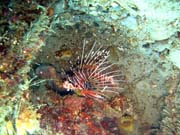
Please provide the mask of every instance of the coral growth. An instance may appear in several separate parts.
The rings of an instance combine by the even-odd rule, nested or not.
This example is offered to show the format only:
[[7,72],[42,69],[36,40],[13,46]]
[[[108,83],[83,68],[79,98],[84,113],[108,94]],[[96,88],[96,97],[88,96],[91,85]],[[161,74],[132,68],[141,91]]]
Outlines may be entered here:
[[122,117],[119,119],[119,127],[123,130],[129,132],[131,132],[131,134],[134,130],[134,118],[131,116],[126,116],[126,115]]
[[19,116],[15,123],[15,130],[13,124],[13,122],[12,121],[8,121],[6,124],[7,134],[11,134],[15,133],[19,135],[26,135],[31,134],[36,132],[34,131],[39,131],[40,129],[39,124],[39,120],[40,116],[34,109],[30,108],[22,108],[22,112],[20,112]]
[[[43,107],[40,108],[38,112],[42,115],[41,120],[41,128],[42,128],[48,131],[52,131],[53,133],[51,134],[62,133],[69,135],[74,134],[74,135],[89,134],[87,135],[97,134],[101,135],[102,134],[121,134],[119,127],[118,121],[118,117],[125,114],[129,108],[129,104],[126,102],[128,104],[123,104],[121,107],[125,109],[124,111],[116,111],[117,114],[111,113],[116,110],[111,107],[110,102],[103,102],[94,100],[90,98],[87,98],[79,97],[76,95],[71,95],[73,96],[68,96],[64,99],[60,98],[61,97],[56,97],[56,102],[52,99],[54,103],[51,106],[47,105]],[[118,106],[114,105],[115,109]],[[131,131],[133,130],[131,127]]]
[[[60,135],[64,134],[71,135],[127,135],[131,134],[136,135],[147,135],[159,133],[161,135],[180,135],[180,108],[179,75],[170,78],[165,82],[166,78],[171,74],[177,74],[176,69],[179,73],[179,59],[177,59],[179,53],[179,1],[155,0],[142,0],[138,1],[121,0],[117,1],[99,0],[27,0],[23,1],[19,0],[9,0],[5,1],[0,1],[0,14],[1,18],[0,23],[0,110],[0,134],[5,135],[27,135],[31,134],[44,135]],[[163,102],[165,97],[165,105],[162,110]]]
[[[29,63],[34,57],[35,52],[39,51],[39,49],[31,45],[42,46],[37,42],[40,38],[40,33],[48,29],[44,29],[45,24],[44,22],[49,22],[48,17],[43,21],[42,20],[38,22],[33,22],[37,17],[42,16],[46,16],[46,11],[39,7],[38,3],[35,4],[33,1],[15,1],[11,1],[1,2],[0,9],[2,9],[0,13],[2,17],[0,22],[1,26],[0,35],[0,62],[1,60],[0,67],[0,106],[1,113],[0,120],[0,134],[6,135],[13,134],[25,135],[29,133],[31,134],[38,129],[38,116],[35,110],[30,103],[29,94],[30,96],[30,89],[29,89],[31,81],[27,73],[29,72]],[[31,29],[29,34],[36,35],[36,38],[28,37],[32,38],[30,44],[27,40],[28,35],[24,36],[28,29]],[[28,104],[26,108],[21,108],[23,103]],[[37,26],[39,31],[35,31],[34,29],[37,29]],[[40,40],[40,44],[44,41]],[[35,26],[31,24],[37,25]]]
[[[179,135],[180,133],[180,75],[175,75],[177,76],[171,77],[167,80],[167,86],[169,90],[169,94],[168,95],[165,99],[165,104],[166,104],[164,108],[163,107],[162,117],[163,117],[161,125],[161,129],[163,134],[174,135]],[[170,84],[169,86],[169,82],[171,82]]]

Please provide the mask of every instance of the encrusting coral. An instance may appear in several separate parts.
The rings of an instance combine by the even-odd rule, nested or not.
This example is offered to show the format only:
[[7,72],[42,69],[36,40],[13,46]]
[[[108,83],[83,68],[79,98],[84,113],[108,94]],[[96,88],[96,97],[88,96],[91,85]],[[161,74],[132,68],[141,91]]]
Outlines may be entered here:
[[[167,87],[169,90],[168,96],[165,99],[165,106],[162,113],[162,117],[161,130],[163,134],[174,135],[179,135],[180,133],[180,74],[174,76],[169,78],[167,81],[168,85]],[[170,86],[169,83],[169,82],[171,82]]]
[[12,122],[13,121],[7,121],[6,125],[7,135],[13,135],[14,133],[20,135],[27,135],[28,133],[31,134],[36,132],[34,131],[39,131],[40,129],[40,121],[39,123],[40,114],[36,113],[36,110],[32,108],[28,107],[21,107],[22,111],[20,113],[18,117],[15,121],[15,129],[14,126]]

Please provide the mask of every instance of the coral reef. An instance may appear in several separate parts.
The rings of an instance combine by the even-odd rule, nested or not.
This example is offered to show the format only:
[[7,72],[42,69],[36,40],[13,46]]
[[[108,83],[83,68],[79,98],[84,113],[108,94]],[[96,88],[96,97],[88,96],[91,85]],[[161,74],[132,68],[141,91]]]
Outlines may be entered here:
[[[39,31],[30,32],[32,35],[36,34],[40,35],[43,30],[40,22],[34,23],[35,19],[40,16],[46,16],[46,11],[39,7],[38,3],[33,3],[33,1],[26,2],[26,1],[21,2],[19,1],[7,1],[1,5],[1,13],[2,18],[1,22],[2,28],[1,27],[0,46],[0,62],[1,60],[0,67],[0,92],[1,97],[0,101],[1,107],[0,106],[1,111],[0,134],[18,134],[25,135],[29,133],[34,133],[34,131],[38,130],[38,115],[36,115],[36,111],[29,102],[29,95],[30,91],[29,88],[31,81],[28,76],[29,68],[28,64],[31,58],[33,59],[35,52],[40,48],[35,48],[29,49],[32,47],[33,41],[36,42],[39,40],[38,36],[34,41],[32,37],[31,44],[27,43],[27,36],[28,35],[24,36],[28,29],[34,30],[32,24],[39,26]],[[26,107],[22,106],[26,105]]]
[[[13,121],[7,121],[6,124],[6,129],[7,135],[12,134],[25,135],[35,133],[35,130],[37,133],[40,129],[39,126],[40,128],[39,121],[40,115],[37,113],[35,112],[37,111],[32,108],[27,108],[21,107],[22,113],[21,111],[18,117],[15,122],[16,126],[15,130],[12,122]],[[31,107],[30,104],[29,106]]]
[[101,135],[155,135],[176,135],[180,134],[179,111],[179,93],[179,77],[180,61],[179,57],[180,47],[180,27],[179,19],[180,21],[179,1],[161,0],[52,0],[45,1],[39,0],[9,0],[5,1],[0,1],[0,13],[1,17],[0,22],[0,86],[0,134],[5,135],[27,135],[31,134],[42,135],[61,135],[65,134],[70,135],[90,135],[94,134]]
[[[180,115],[180,104],[179,106],[180,100],[180,92],[179,94],[180,83],[179,74],[172,77],[168,78],[167,82],[167,86],[169,90],[169,94],[168,95],[165,99],[165,104],[166,104],[164,108],[163,107],[162,118],[163,116],[162,120],[161,129],[163,134],[165,133],[169,135],[176,135],[180,134],[180,121],[179,123]],[[171,83],[170,85],[168,82],[169,80]]]
[[[113,107],[111,107],[111,102],[104,102],[96,101],[90,98],[85,98],[74,95],[70,96],[68,96],[63,99],[59,97],[56,96],[56,99],[50,99],[53,100],[53,104],[51,106],[47,105],[40,108],[41,109],[37,112],[42,115],[41,118],[41,128],[42,128],[48,131],[48,130],[53,132],[50,134],[54,134],[63,133],[68,135],[73,134],[77,135],[82,134],[121,134],[121,128],[124,129],[124,127],[118,125],[118,120],[120,116],[126,115],[129,113],[124,110],[126,110],[131,108],[131,107],[127,101],[124,105],[124,103],[120,106],[118,105],[120,104],[113,104]],[[126,100],[125,97],[118,97],[114,99],[112,99],[112,102],[116,102],[113,100],[121,100],[121,98],[125,98],[123,99]],[[115,110],[116,106],[117,107],[125,108],[121,110]],[[134,130],[131,126],[131,130],[130,132],[134,131]],[[135,114],[128,114],[131,115],[135,117]],[[115,112],[116,114],[112,113]]]

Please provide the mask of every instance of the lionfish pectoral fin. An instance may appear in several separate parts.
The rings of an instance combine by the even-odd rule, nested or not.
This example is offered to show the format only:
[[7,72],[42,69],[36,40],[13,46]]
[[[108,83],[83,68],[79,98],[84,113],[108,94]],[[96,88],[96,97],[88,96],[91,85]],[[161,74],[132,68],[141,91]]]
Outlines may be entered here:
[[81,95],[85,97],[95,98],[98,99],[104,100],[107,98],[101,93],[100,93],[90,90],[81,90],[80,92],[80,96]]

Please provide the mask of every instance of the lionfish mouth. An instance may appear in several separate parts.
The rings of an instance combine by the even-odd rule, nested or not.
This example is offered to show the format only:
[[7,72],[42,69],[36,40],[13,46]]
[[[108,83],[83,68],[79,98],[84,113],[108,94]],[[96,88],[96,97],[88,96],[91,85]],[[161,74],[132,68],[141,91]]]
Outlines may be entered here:
[[86,49],[86,42],[84,39],[83,43],[82,54],[78,57],[77,61],[78,65],[74,68],[70,68],[73,73],[73,75],[67,77],[67,80],[64,82],[63,87],[69,90],[72,90],[83,96],[88,97],[92,97],[104,99],[104,98],[108,98],[108,93],[114,93],[119,94],[119,92],[122,88],[120,86],[121,83],[124,82],[124,76],[121,71],[117,69],[116,64],[111,63],[108,59],[110,55],[109,54],[109,50],[105,49],[104,50],[102,45],[98,48],[96,47],[96,43],[95,41],[92,47],[88,52]]

